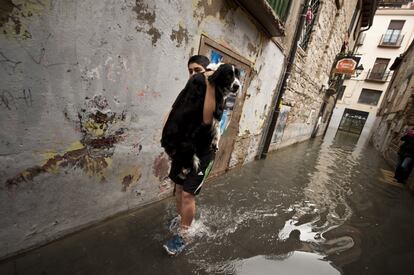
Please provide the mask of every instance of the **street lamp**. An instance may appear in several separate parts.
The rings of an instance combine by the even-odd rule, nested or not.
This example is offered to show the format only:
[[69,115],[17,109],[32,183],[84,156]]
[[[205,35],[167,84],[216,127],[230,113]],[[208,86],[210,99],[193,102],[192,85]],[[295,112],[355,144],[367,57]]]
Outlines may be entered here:
[[357,77],[361,74],[364,69],[364,68],[362,64],[360,64],[356,67],[355,72],[356,70],[356,75]]

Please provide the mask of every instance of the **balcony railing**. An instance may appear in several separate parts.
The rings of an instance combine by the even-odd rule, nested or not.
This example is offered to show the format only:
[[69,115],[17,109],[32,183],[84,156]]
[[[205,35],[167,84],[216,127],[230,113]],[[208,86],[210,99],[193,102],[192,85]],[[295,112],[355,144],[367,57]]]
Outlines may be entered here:
[[286,21],[291,0],[267,0],[267,1],[272,8],[282,21]]
[[381,39],[378,46],[381,47],[400,47],[403,39],[405,35],[401,35],[401,34],[397,36],[391,35],[392,36],[384,34],[381,37]]
[[387,81],[389,76],[391,73],[390,71],[376,72],[378,71],[369,70],[367,74],[366,80],[368,81],[381,82],[385,82]]
[[378,4],[379,7],[396,7],[400,8],[403,5],[405,5],[409,3],[411,1],[407,0],[404,1],[400,0],[380,0]]

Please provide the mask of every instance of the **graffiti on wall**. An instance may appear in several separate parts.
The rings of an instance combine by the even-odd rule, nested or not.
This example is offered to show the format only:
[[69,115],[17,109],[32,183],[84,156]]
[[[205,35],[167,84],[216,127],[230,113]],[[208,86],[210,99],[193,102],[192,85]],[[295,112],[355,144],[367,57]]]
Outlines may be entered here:
[[31,107],[33,104],[32,92],[30,88],[26,89],[22,89],[21,91],[16,92],[3,89],[0,89],[0,109],[3,108],[9,110],[17,110],[19,105],[22,103],[24,107]]
[[[71,145],[64,153],[60,154],[50,153],[44,164],[31,167],[26,169],[15,176],[6,180],[5,184],[9,190],[18,187],[22,182],[32,181],[37,175],[48,173],[57,173],[62,169],[80,169],[89,176],[96,176],[100,182],[106,181],[106,170],[112,165],[112,157],[117,143],[124,139],[126,129],[122,127],[122,121],[124,121],[126,116],[125,112],[118,114],[112,111],[106,98],[101,95],[96,95],[92,98],[86,97],[84,107],[78,112],[78,121],[82,137],[79,141]],[[121,177],[122,191],[125,191],[133,183],[137,183],[141,176],[138,167],[132,167],[127,171],[123,172],[124,176]]]

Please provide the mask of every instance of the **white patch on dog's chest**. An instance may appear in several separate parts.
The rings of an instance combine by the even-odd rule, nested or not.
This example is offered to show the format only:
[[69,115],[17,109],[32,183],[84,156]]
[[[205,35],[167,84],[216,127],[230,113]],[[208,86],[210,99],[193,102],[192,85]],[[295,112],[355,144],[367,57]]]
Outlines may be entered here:
[[216,151],[218,151],[219,147],[220,135],[219,121],[218,120],[214,118],[213,120],[212,127],[212,133],[213,137],[212,142],[212,148]]

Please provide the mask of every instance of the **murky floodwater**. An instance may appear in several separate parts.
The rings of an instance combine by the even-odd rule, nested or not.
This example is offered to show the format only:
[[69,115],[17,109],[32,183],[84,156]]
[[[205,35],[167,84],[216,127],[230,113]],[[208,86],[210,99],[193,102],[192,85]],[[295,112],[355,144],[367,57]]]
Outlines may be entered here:
[[198,213],[192,229],[193,242],[183,254],[175,258],[168,258],[162,251],[161,245],[170,236],[165,225],[173,215],[174,209],[173,199],[167,200],[62,240],[0,265],[0,271],[7,270],[21,274],[126,274],[381,274],[414,274],[414,198],[407,189],[393,185],[391,169],[376,151],[363,140],[349,134],[328,132],[325,140],[315,139],[280,150],[267,158],[233,170],[227,174],[210,182],[198,198]]
[[200,199],[200,237],[186,254],[192,263],[208,273],[250,274],[385,274],[407,272],[411,274],[414,266],[409,259],[414,259],[414,215],[414,200],[408,191],[392,185],[392,172],[377,152],[364,141],[353,135],[338,132],[335,137],[328,135],[325,140],[314,140],[287,148],[269,156],[266,161],[261,161],[231,172],[226,176],[214,182]]

